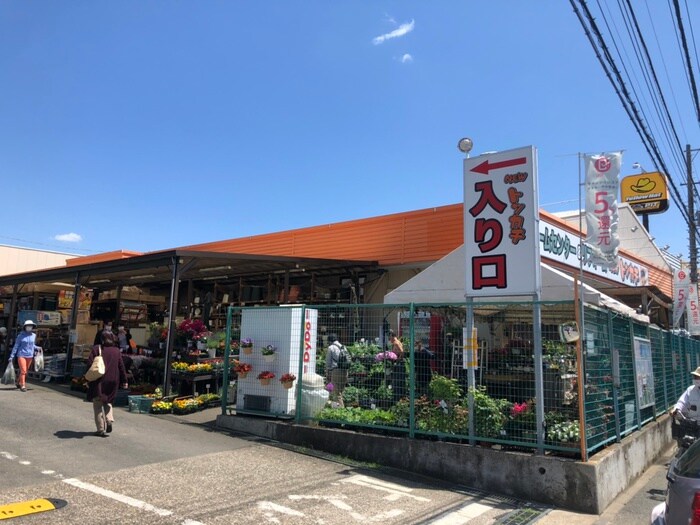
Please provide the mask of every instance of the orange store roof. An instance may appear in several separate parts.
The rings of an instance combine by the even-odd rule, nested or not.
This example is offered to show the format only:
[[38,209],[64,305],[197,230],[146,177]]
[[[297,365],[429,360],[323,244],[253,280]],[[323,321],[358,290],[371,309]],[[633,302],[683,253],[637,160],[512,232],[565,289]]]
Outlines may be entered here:
[[66,266],[75,266],[122,259],[142,255],[142,253],[133,251],[117,250],[118,251],[113,251],[79,257],[72,259],[68,259],[66,262]]
[[189,250],[303,257],[376,261],[384,266],[436,261],[463,243],[463,204],[451,205],[355,220],[240,238],[182,247]]

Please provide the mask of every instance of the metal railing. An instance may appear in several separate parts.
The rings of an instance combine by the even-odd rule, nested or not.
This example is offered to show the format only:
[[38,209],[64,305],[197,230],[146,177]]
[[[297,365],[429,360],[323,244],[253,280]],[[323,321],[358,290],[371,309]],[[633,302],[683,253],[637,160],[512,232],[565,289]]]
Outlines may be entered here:
[[[689,372],[700,364],[700,342],[642,323],[608,310],[585,306],[578,344],[564,342],[560,328],[576,318],[574,302],[541,303],[543,414],[538,418],[537,390],[532,327],[533,302],[474,304],[478,364],[474,387],[470,391],[464,362],[463,333],[466,315],[466,304],[350,304],[228,309],[226,359],[233,357],[233,368],[224,370],[222,413],[253,413],[294,419],[298,423],[312,420],[326,426],[409,436],[413,438],[447,440],[545,453],[558,453],[583,459],[636,430],[666,411],[689,384]],[[338,367],[336,339],[350,356],[347,368]],[[241,348],[242,338],[255,339],[249,354]],[[276,350],[274,359],[265,358],[263,349],[271,344]],[[280,382],[283,375],[296,377],[291,385]]]

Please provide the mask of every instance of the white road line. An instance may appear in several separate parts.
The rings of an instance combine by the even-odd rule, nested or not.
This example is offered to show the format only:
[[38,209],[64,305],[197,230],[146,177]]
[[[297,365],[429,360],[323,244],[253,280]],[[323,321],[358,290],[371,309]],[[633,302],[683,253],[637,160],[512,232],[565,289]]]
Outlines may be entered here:
[[287,515],[299,517],[303,517],[306,515],[303,513],[295,510],[272,502],[266,501],[259,501],[258,506],[260,510],[264,510],[271,511]]
[[288,498],[295,501],[306,499],[326,501],[336,507],[342,510],[348,511],[352,511],[352,507],[343,501],[342,500],[348,498],[344,495],[338,496],[308,495],[289,495]]
[[51,475],[55,474],[55,471],[51,470],[43,470],[45,471],[41,471],[41,474],[47,475]]
[[20,463],[19,464],[27,466],[25,465],[31,465],[31,462],[29,461],[23,460],[18,462]]
[[384,499],[391,501],[395,501],[403,497],[408,497],[423,502],[430,502],[430,499],[410,494],[412,489],[404,487],[391,483],[385,482],[365,476],[357,475],[340,481],[344,483],[350,483],[365,487],[372,488],[376,490],[390,493]]
[[493,507],[477,503],[470,503],[455,511],[442,516],[436,520],[430,522],[430,525],[464,525],[474,518],[479,516],[493,509]]
[[160,516],[171,516],[173,512],[165,509],[161,509],[152,505],[137,499],[111,491],[89,483],[83,482],[77,479],[69,478],[62,481],[76,487],[114,500],[145,511],[152,512]]
[[17,459],[17,456],[3,451],[4,452],[0,452],[0,456],[4,457],[5,459],[12,460]]

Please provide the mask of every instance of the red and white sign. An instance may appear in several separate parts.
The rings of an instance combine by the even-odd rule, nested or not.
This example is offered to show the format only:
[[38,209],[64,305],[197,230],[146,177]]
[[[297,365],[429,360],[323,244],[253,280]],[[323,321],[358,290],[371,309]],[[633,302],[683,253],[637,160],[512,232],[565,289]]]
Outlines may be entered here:
[[690,276],[686,269],[681,268],[681,269],[674,270],[673,285],[674,302],[673,307],[673,319],[672,326],[677,327],[685,310],[689,295],[690,283]]
[[615,268],[618,263],[617,259],[619,243],[618,224],[618,209],[617,200],[622,153],[617,152],[605,154],[584,155],[585,176],[586,212],[587,236],[586,242],[591,252],[591,258],[592,262],[607,268]]
[[466,297],[486,297],[539,294],[541,286],[539,248],[537,179],[536,150],[533,146],[464,159],[464,233],[466,253]]
[[688,330],[691,335],[694,336],[700,335],[700,307],[698,304],[698,285],[691,282],[689,289],[687,305],[687,309],[688,313],[687,317],[688,323]]

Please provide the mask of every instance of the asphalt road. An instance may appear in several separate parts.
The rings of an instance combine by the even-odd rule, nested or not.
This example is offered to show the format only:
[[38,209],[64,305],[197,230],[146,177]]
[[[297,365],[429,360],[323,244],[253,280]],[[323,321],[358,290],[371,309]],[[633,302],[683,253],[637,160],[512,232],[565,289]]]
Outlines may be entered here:
[[[81,399],[34,383],[26,394],[2,385],[0,391],[0,506],[40,498],[53,498],[67,501],[65,508],[7,520],[7,524],[154,524],[205,525],[258,523],[327,525],[357,523],[460,525],[487,525],[523,515],[516,502],[475,493],[403,473],[333,461],[251,437],[223,433],[175,416],[136,415],[118,407],[113,433],[107,438],[95,437],[91,406]],[[216,409],[197,416],[215,418]]]

